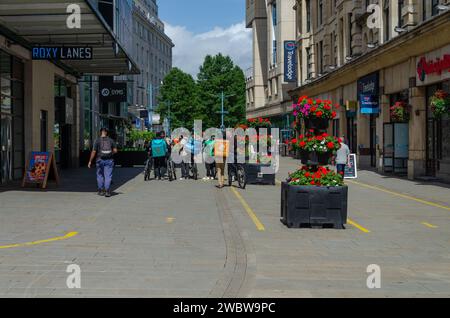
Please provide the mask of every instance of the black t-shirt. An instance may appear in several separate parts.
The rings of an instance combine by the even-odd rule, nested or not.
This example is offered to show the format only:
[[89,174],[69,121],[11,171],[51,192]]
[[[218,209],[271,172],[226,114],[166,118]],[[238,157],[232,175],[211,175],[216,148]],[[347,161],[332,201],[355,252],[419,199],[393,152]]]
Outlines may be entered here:
[[97,156],[96,160],[102,160],[100,159],[106,160],[113,159],[113,150],[118,147],[117,146],[115,142],[111,138],[107,137],[99,137],[95,142],[93,148],[94,151],[96,151],[96,156]]

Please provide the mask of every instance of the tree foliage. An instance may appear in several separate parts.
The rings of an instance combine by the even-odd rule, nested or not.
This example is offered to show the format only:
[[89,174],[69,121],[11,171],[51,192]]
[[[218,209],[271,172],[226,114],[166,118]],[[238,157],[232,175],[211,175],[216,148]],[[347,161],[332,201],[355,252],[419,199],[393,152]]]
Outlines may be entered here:
[[159,106],[157,111],[161,116],[163,118],[168,118],[170,107],[171,128],[184,127],[189,128],[193,126],[194,119],[197,119],[198,105],[198,95],[196,83],[192,76],[184,72],[177,68],[173,68],[164,79],[164,83],[161,88],[159,99]]
[[178,68],[174,68],[166,77],[160,93],[158,111],[163,118],[167,118],[170,103],[172,129],[179,127],[191,128],[195,119],[203,120],[203,128],[216,127],[220,127],[221,123],[221,94],[223,90],[225,96],[224,103],[224,110],[228,112],[225,118],[225,125],[228,127],[233,127],[245,120],[245,79],[243,71],[237,66],[233,62],[230,57],[219,54],[215,56],[207,55],[200,69],[197,82],[190,75],[185,73]]
[[204,122],[209,127],[220,127],[221,121],[221,117],[219,113],[221,110],[221,100],[220,96],[223,90],[225,96],[224,103],[224,108],[228,113],[225,118],[225,125],[228,127],[233,127],[240,123],[245,116],[245,77],[243,71],[237,66],[233,62],[229,56],[218,55],[214,56],[207,55],[198,75],[198,83],[201,105],[200,103],[201,112],[204,116]]

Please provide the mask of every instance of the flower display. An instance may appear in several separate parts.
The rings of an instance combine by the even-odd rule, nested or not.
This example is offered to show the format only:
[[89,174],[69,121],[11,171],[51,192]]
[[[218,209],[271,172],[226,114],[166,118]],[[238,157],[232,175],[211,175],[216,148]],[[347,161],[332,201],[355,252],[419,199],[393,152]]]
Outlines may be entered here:
[[407,122],[410,118],[410,108],[408,104],[407,103],[402,101],[397,101],[394,105],[390,107],[390,112],[391,120],[394,122]]
[[305,123],[305,126],[309,129],[307,133],[291,140],[290,145],[293,150],[300,150],[305,156],[300,159],[307,164],[295,172],[289,175],[288,184],[295,186],[339,187],[344,185],[344,174],[338,174],[325,166],[329,163],[330,156],[334,154],[341,148],[342,139],[329,135],[326,131],[330,120],[336,118],[337,114],[335,109],[339,109],[339,105],[332,105],[331,100],[312,99],[305,96],[301,96],[297,104],[293,104],[293,113],[298,124],[302,119]]
[[450,97],[448,93],[442,90],[439,90],[431,97],[430,102],[431,107],[434,118],[441,118],[443,115],[450,114]]
[[342,140],[333,136],[331,136],[326,133],[315,135],[310,134],[304,135],[300,135],[298,140],[296,140],[296,149],[312,152],[314,151],[320,153],[336,153],[336,151],[340,149]]
[[305,96],[299,97],[298,103],[293,105],[293,115],[299,119],[311,118],[328,119],[332,119],[336,118],[337,114],[335,110],[339,108],[338,104],[333,107],[331,100],[312,99]]
[[247,123],[247,126],[251,128],[270,128],[272,125],[269,119],[260,117],[258,118],[249,119]]
[[293,173],[289,175],[289,183],[292,185],[303,185],[332,187],[343,186],[344,184],[344,179],[342,174],[338,174],[331,170],[325,167],[320,167],[316,168],[312,167],[304,166],[302,168]]

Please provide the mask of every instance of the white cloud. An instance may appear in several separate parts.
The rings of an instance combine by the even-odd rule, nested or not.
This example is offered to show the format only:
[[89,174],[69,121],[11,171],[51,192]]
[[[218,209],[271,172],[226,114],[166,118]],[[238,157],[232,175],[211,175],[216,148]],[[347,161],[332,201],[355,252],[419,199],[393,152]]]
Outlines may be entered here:
[[190,74],[195,78],[206,55],[214,55],[221,52],[224,55],[228,55],[233,59],[234,63],[240,66],[245,72],[252,64],[252,36],[251,29],[246,29],[244,21],[241,23],[232,25],[227,28],[215,27],[210,31],[203,33],[195,34],[183,26],[174,26],[166,23],[166,33],[171,38],[175,45],[173,53],[173,66],[177,67]]

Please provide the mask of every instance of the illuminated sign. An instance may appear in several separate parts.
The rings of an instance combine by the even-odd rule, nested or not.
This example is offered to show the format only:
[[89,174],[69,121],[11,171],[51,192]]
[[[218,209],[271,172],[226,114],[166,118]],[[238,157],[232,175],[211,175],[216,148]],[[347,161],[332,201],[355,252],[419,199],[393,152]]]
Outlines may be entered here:
[[285,67],[284,74],[284,81],[287,82],[297,82],[297,57],[296,42],[294,41],[285,41],[284,44],[284,53],[285,57],[284,62]]
[[91,60],[93,57],[93,51],[92,47],[62,47],[58,46],[52,47],[44,47],[38,46],[40,47],[32,47],[32,59],[35,60]]

